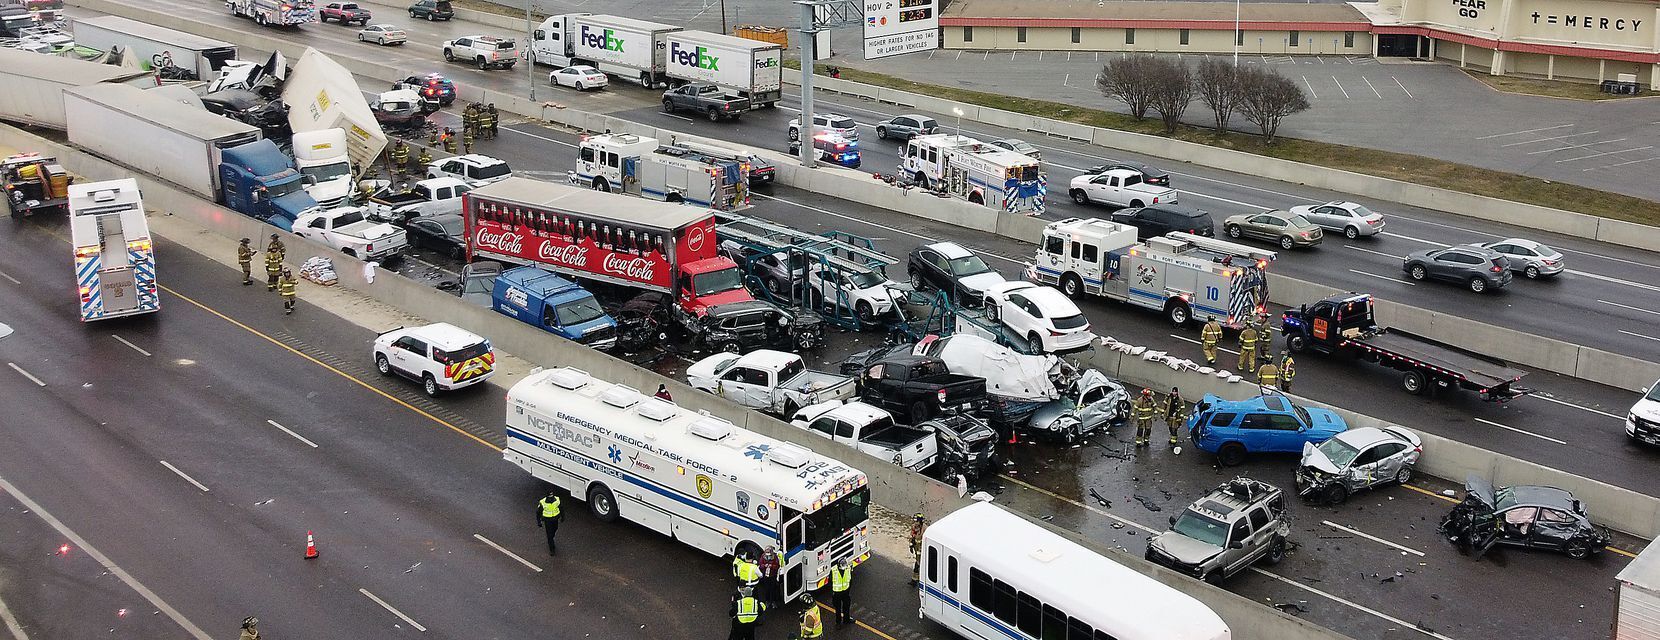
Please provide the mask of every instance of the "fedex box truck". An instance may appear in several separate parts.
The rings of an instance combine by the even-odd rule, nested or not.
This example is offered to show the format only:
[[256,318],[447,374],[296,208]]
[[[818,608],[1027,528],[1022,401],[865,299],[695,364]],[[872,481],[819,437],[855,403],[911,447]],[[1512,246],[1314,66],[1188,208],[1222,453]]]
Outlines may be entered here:
[[752,107],[773,106],[781,99],[782,46],[772,43],[700,31],[687,30],[667,33],[666,73],[669,77],[681,81],[710,83],[749,99]]

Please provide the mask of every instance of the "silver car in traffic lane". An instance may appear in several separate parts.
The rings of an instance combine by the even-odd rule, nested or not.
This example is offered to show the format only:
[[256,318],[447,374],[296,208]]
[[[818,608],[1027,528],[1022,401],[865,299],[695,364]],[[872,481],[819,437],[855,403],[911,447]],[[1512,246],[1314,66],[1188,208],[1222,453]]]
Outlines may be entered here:
[[1563,255],[1555,249],[1538,242],[1517,238],[1507,239],[1472,245],[1493,250],[1503,255],[1509,259],[1512,271],[1521,273],[1530,279],[1557,275],[1565,270],[1565,260]]
[[1347,238],[1352,239],[1364,236],[1372,236],[1381,232],[1385,225],[1384,216],[1358,203],[1342,201],[1334,201],[1321,204],[1296,206],[1289,209],[1290,214],[1300,215],[1323,229],[1340,232]]

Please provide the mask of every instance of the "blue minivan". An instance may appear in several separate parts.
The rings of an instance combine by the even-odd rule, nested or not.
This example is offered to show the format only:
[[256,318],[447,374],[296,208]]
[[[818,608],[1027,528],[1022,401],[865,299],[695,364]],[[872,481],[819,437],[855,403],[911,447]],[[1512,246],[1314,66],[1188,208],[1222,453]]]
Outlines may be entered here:
[[1298,406],[1285,396],[1275,392],[1240,401],[1229,401],[1213,394],[1206,394],[1196,406],[1188,425],[1190,438],[1199,449],[1216,454],[1221,465],[1232,466],[1242,463],[1249,453],[1301,453],[1305,442],[1319,444],[1348,429],[1345,420],[1329,410]]
[[617,343],[618,331],[616,322],[606,312],[594,296],[574,282],[546,270],[525,266],[504,271],[495,279],[491,305],[495,311],[570,340],[601,350],[609,349]]

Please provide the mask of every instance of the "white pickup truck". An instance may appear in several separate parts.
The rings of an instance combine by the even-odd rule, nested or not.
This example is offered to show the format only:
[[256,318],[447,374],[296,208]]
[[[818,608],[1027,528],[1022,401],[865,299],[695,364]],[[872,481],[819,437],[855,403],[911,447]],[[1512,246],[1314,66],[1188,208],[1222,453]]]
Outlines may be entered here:
[[1139,172],[1126,169],[1114,169],[1097,174],[1083,174],[1072,179],[1069,186],[1069,194],[1077,204],[1101,203],[1122,207],[1141,207],[1157,204],[1177,204],[1177,194],[1174,189],[1147,184]]
[[301,213],[294,222],[292,228],[295,234],[316,240],[340,250],[347,255],[361,259],[387,262],[401,256],[401,251],[407,244],[405,231],[390,224],[365,220],[363,208],[353,206],[328,209],[311,209]]
[[459,213],[462,205],[462,195],[473,188],[457,178],[441,177],[417,181],[408,191],[396,192],[390,184],[373,192],[366,205],[366,217],[371,220],[390,223],[401,226],[411,218],[448,213]]
[[860,402],[826,402],[805,407],[790,417],[792,425],[833,441],[853,447],[866,454],[883,459],[910,470],[921,472],[934,464],[938,459],[939,441],[935,431],[896,424],[889,413],[879,408]]
[[809,370],[800,355],[772,350],[760,349],[743,355],[721,352],[702,359],[687,369],[688,383],[695,388],[724,397],[747,407],[769,412],[787,418],[803,407],[835,400],[851,400],[857,392],[856,381],[851,377]]
[[459,37],[442,43],[442,52],[445,60],[449,62],[473,62],[481,70],[497,67],[510,70],[519,58],[519,52],[514,39],[480,35]]

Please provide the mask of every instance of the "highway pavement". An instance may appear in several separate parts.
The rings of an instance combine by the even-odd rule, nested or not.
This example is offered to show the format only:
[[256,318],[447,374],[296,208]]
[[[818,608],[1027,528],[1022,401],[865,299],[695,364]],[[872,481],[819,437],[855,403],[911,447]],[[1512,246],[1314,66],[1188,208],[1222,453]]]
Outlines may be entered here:
[[[1383,298],[1603,350],[1660,362],[1660,332],[1653,325],[1660,309],[1660,260],[1651,252],[1343,194],[1044,137],[1037,134],[967,123],[961,133],[983,139],[1023,137],[1042,148],[1051,191],[1046,219],[1103,216],[1105,208],[1075,205],[1065,196],[1066,184],[1083,170],[1113,158],[1143,161],[1171,172],[1182,203],[1210,211],[1219,227],[1228,215],[1338,200],[1355,200],[1385,214],[1389,223],[1381,237],[1350,242],[1331,235],[1319,249],[1284,252],[1273,268],[1284,274],[1346,290],[1374,292]],[[1556,247],[1566,255],[1570,271],[1554,279],[1530,281],[1520,277],[1503,291],[1482,296],[1450,284],[1409,282],[1402,270],[1402,256],[1417,250],[1522,236]],[[714,123],[661,113],[657,93],[623,81],[588,95],[546,84],[548,67],[538,67],[531,75],[536,78],[538,98],[668,128],[774,150],[786,150],[786,122],[798,115],[799,95],[787,92],[780,109],[751,112],[738,123]],[[501,29],[461,21],[403,24],[410,32],[409,44],[388,48],[355,41],[355,28],[316,24],[297,31],[266,30],[265,35],[304,42],[329,53],[367,58],[405,68],[442,72],[456,81],[524,94],[527,90],[525,68],[487,72],[442,62],[439,46],[444,39],[472,33],[501,33]],[[877,141],[872,125],[909,109],[827,94],[818,98],[819,109],[846,114],[861,123],[862,171],[893,173],[898,165],[899,143]],[[228,26],[246,26],[246,22],[186,0],[158,0],[156,6],[173,6],[193,20]],[[399,7],[370,4],[380,17],[402,24]],[[946,131],[958,130],[950,114],[932,114]],[[561,174],[568,166],[554,163]]]
[[[29,638],[231,638],[244,615],[257,615],[267,638],[399,637],[520,638],[530,635],[574,638],[715,637],[726,629],[727,565],[637,526],[599,524],[574,502],[561,533],[560,556],[549,557],[532,515],[544,486],[500,459],[501,394],[487,388],[428,402],[413,385],[373,375],[367,359],[371,331],[304,303],[295,316],[281,316],[277,297],[260,287],[241,287],[231,269],[163,240],[157,243],[164,309],[156,315],[84,325],[77,321],[66,273],[38,268],[44,255],[68,255],[58,221],[12,226],[0,234],[0,295],[7,300],[0,317],[17,332],[0,342],[0,407],[1,532],[0,599]],[[879,559],[863,568],[855,612],[871,624],[848,633],[856,638],[936,637],[932,630],[873,626],[912,619],[904,595],[908,568]],[[315,531],[321,558],[303,559],[307,531]],[[784,622],[772,622],[764,633],[782,636]]]

